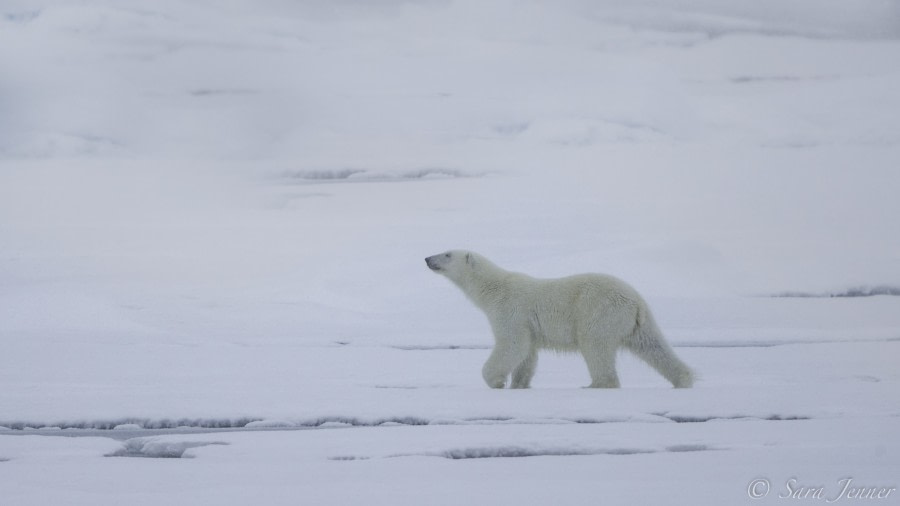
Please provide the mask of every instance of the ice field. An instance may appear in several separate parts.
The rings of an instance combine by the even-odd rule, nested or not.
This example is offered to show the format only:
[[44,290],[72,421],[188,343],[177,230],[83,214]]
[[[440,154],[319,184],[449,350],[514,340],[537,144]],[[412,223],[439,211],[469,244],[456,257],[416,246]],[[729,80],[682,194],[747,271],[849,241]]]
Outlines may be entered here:
[[[111,1],[53,2],[11,0],[0,5],[0,504],[681,504],[900,503],[900,296],[900,5],[891,1],[812,1],[466,2]],[[480,376],[493,342],[486,319],[453,285],[426,269],[424,257],[457,247],[478,251],[505,268],[544,278],[600,271],[623,278],[643,293],[675,352],[699,374],[694,389],[677,389],[624,351],[619,358],[620,390],[584,389],[591,379],[580,356],[544,352],[530,390],[490,390]]]

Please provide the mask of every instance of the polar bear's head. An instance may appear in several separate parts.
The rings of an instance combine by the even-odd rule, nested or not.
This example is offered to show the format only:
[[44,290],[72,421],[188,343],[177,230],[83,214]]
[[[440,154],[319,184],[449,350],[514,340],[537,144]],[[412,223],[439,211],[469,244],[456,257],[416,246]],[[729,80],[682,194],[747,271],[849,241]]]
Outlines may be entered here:
[[455,284],[471,299],[478,305],[480,300],[488,290],[484,287],[497,285],[497,279],[507,273],[493,264],[484,257],[474,252],[462,250],[452,250],[443,253],[431,256],[425,259],[427,266],[433,271],[443,275]]
[[486,276],[492,267],[491,263],[477,253],[464,250],[451,250],[444,253],[431,256],[425,259],[427,266],[433,271],[445,276],[465,290],[472,284],[476,284]]
[[464,269],[471,268],[473,261],[473,253],[461,250],[453,250],[443,253],[431,256],[425,259],[427,266],[433,271],[444,275],[452,279],[458,278],[462,274]]

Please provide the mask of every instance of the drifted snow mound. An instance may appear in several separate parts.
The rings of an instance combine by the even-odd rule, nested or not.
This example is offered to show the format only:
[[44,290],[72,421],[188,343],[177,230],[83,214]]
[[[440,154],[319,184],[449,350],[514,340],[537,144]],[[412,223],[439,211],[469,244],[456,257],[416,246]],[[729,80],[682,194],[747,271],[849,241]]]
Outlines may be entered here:
[[123,448],[107,455],[109,457],[135,457],[158,458],[193,458],[193,455],[186,453],[188,449],[212,445],[225,445],[229,443],[221,442],[202,442],[180,441],[166,441],[153,438],[149,439],[143,438],[135,438],[124,442]]
[[112,430],[119,430],[123,431],[130,430],[142,430],[143,428],[141,425],[132,423],[126,423],[124,424],[120,424],[115,426]]
[[283,429],[296,428],[299,426],[295,423],[287,420],[275,419],[267,419],[250,422],[243,427],[249,429]]

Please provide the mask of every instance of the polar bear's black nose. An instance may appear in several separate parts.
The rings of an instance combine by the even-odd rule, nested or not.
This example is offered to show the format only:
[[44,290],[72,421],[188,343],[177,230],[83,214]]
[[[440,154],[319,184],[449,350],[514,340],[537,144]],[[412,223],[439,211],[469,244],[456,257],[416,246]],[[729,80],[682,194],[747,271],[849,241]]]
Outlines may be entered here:
[[439,266],[435,263],[434,257],[427,257],[425,260],[426,264],[431,270],[435,270],[435,271],[439,270]]

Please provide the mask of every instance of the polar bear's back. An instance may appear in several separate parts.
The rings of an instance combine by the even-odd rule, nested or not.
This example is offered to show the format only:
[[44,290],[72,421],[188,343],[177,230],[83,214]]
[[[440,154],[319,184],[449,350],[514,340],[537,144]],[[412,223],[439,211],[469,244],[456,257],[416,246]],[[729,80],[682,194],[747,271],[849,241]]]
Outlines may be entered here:
[[602,338],[609,343],[620,344],[633,333],[638,322],[639,308],[645,304],[636,290],[623,281],[613,276],[592,273],[575,275],[556,279],[536,279],[534,287],[529,292],[535,296],[534,307],[536,337],[542,347],[563,350],[570,350],[579,347],[582,340]]
[[642,303],[643,299],[633,287],[619,278],[610,275],[597,273],[587,273],[552,279],[538,279],[534,281],[544,286],[539,290],[558,300],[563,300],[570,304],[579,304],[586,303],[593,304],[605,300],[615,303],[625,303],[630,302],[635,304]]

